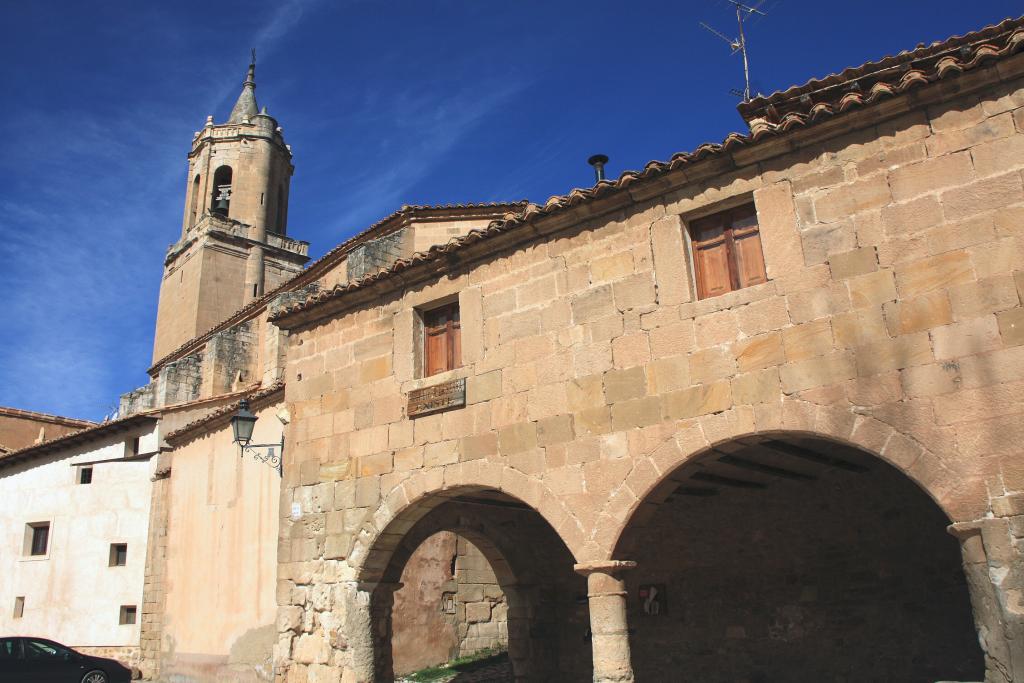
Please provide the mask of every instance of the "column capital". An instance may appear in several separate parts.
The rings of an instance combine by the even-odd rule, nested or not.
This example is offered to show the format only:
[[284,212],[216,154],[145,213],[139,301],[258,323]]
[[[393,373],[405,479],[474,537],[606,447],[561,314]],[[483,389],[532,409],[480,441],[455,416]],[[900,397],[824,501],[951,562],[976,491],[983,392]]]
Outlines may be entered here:
[[613,576],[617,576],[623,572],[633,569],[637,566],[637,562],[626,560],[603,560],[574,564],[574,572],[586,576],[597,573]]
[[961,540],[963,540],[973,535],[981,533],[982,529],[983,520],[976,520],[968,522],[957,522],[949,525],[945,528],[949,534]]

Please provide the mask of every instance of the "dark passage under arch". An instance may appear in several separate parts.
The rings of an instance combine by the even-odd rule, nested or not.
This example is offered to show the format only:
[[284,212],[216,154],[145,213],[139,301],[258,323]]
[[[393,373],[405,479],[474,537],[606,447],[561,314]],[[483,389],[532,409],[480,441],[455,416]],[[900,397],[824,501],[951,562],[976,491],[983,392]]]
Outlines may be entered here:
[[616,556],[637,561],[637,568],[627,576],[632,662],[638,682],[686,679],[708,683],[733,681],[804,683],[871,681],[930,683],[939,680],[981,681],[985,668],[975,632],[958,541],[945,531],[949,521],[935,503],[901,472],[867,453],[820,439],[778,437],[730,442],[678,469],[658,487],[621,537]]
[[[585,578],[573,572],[574,558],[551,526],[532,508],[499,491],[485,489],[440,493],[420,503],[426,512],[404,532],[393,549],[372,548],[361,579],[380,585],[372,592],[371,603],[376,622],[374,649],[376,680],[387,681],[394,677],[391,639],[393,628],[391,608],[394,587],[399,584],[408,561],[423,543],[440,532],[451,532],[471,542],[485,558],[507,601],[507,631],[508,653],[516,681],[587,682],[592,676]],[[395,538],[387,531],[381,538]]]

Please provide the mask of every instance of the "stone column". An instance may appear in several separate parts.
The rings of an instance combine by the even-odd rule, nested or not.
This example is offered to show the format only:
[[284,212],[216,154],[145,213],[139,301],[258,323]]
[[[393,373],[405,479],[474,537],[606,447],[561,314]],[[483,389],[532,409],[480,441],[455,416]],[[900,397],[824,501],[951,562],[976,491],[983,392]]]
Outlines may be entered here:
[[950,525],[949,530],[961,543],[964,570],[968,584],[979,641],[985,655],[986,683],[1012,683],[1024,680],[1024,494],[993,499],[992,509],[996,516]]
[[627,594],[621,574],[636,566],[636,562],[609,560],[574,565],[575,571],[587,577],[590,621],[591,626],[594,678],[594,683],[633,683],[634,677],[631,662],[627,613]]
[[350,664],[346,666],[341,679],[342,683],[384,683],[394,679],[391,645],[392,628],[391,621],[394,593],[402,587],[401,583],[382,583],[373,584],[349,584],[348,589],[349,597],[347,601],[345,622],[348,639],[347,643],[350,654]]

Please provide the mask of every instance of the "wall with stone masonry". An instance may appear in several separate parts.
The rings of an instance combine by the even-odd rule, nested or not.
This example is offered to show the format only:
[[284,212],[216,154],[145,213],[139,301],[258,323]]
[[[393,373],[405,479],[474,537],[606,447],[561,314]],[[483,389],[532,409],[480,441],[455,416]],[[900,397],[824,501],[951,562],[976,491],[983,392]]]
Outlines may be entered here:
[[484,650],[503,650],[507,648],[508,638],[508,607],[505,596],[486,557],[474,545],[464,538],[457,536],[455,564],[456,611],[455,622],[459,639],[458,656],[465,656]]
[[[324,514],[345,515],[354,507],[372,511],[358,526],[327,523],[296,536],[292,524],[282,523],[281,609],[310,608],[309,591],[334,584],[356,612],[361,593],[354,581],[384,528],[428,492],[464,486],[500,489],[540,510],[579,561],[606,560],[633,512],[669,471],[709,445],[756,432],[785,431],[826,435],[876,454],[921,486],[954,522],[985,516],[992,498],[1024,489],[1022,442],[1024,243],[1024,109],[1024,89],[1012,78],[1019,59],[996,74],[994,68],[844,117],[772,147],[771,142],[730,158],[713,158],[665,178],[654,190],[641,188],[587,204],[589,218],[559,219],[560,232],[492,252],[486,260],[440,273],[435,279],[299,328],[290,334],[286,397],[294,418],[288,432],[294,458],[285,472],[284,500],[325,500],[317,492],[335,480],[354,485],[358,502],[337,497]],[[696,301],[684,224],[693,217],[752,198],[757,207],[769,282],[711,299]],[[463,368],[430,379],[417,377],[416,307],[456,295],[462,310]],[[312,657],[302,642],[332,642],[331,629],[315,626],[307,636],[282,631],[277,654],[296,680],[333,671],[358,678],[366,667],[358,648],[331,648]],[[466,407],[412,420],[404,414],[408,390],[465,377]],[[964,94],[974,83],[984,85],[981,94]]]
[[457,589],[452,572],[452,561],[456,553],[456,535],[450,532],[441,532],[429,538],[414,551],[402,573],[402,587],[394,593],[392,647],[395,675],[402,675],[449,661],[458,649],[459,641],[454,627],[455,615],[446,613],[443,608],[442,598],[447,591],[454,594]]
[[[487,559],[471,542],[451,532],[440,532],[426,540],[410,557],[401,575],[402,588],[394,592],[392,650],[396,675],[408,673],[487,649],[503,651],[508,647],[507,606],[504,594]],[[445,611],[444,595],[451,596],[451,611]]]

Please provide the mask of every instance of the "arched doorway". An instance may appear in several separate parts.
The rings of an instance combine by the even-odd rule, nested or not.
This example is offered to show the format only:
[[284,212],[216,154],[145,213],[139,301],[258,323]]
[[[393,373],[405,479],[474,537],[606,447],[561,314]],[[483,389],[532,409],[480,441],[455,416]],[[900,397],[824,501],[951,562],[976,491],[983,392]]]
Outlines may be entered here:
[[946,531],[949,521],[939,507],[906,475],[864,451],[820,438],[797,435],[775,435],[730,441],[687,461],[649,492],[620,537],[614,556],[635,561],[638,567],[626,575],[632,663],[638,681],[674,680],[685,670],[687,680],[806,683],[875,680],[928,683],[938,680],[983,680],[984,664],[974,627],[959,545]]
[[370,547],[360,572],[360,582],[370,594],[371,633],[374,679],[387,682],[394,678],[392,609],[395,591],[400,589],[403,572],[418,548],[441,532],[449,532],[470,542],[486,562],[503,595],[511,673],[516,681],[588,681],[592,678],[586,580],[574,571],[574,558],[557,533],[538,512],[526,504],[498,490],[468,487],[426,496],[390,524]]
[[[429,537],[412,553],[403,570],[400,589],[395,592],[392,610],[392,658],[396,676],[400,678],[413,672],[457,660],[477,659],[473,666],[493,663],[492,669],[499,672],[507,668],[502,655],[508,648],[508,602],[486,554],[469,539],[449,531],[441,531]],[[492,549],[489,554],[493,557],[497,551]]]

